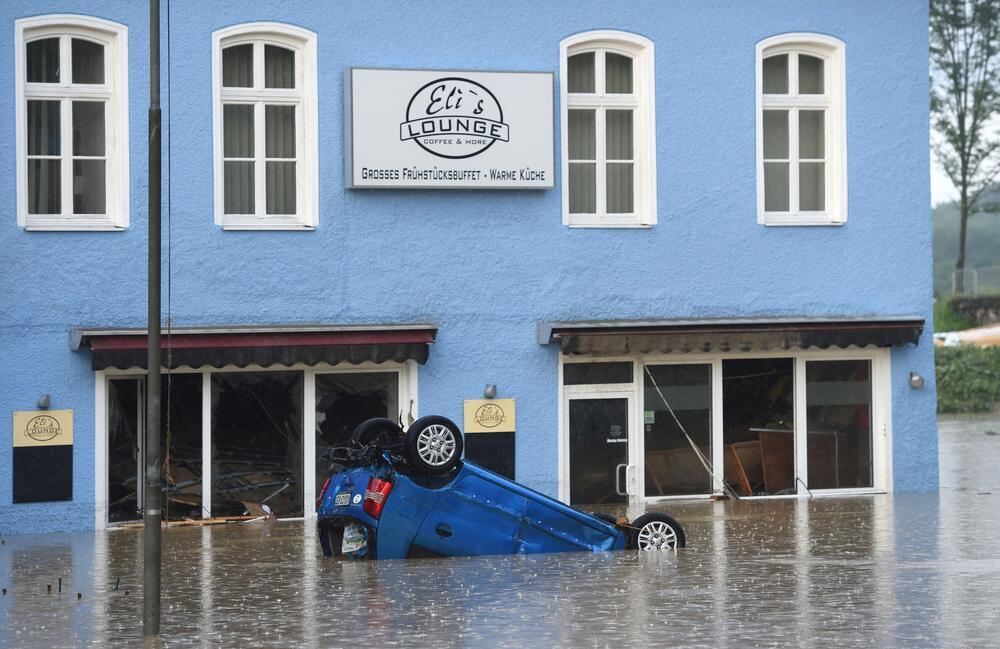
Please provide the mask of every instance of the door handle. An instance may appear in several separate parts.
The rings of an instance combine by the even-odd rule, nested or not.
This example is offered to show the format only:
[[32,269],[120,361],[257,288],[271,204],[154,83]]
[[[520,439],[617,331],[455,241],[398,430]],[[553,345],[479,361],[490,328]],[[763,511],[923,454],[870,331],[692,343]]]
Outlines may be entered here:
[[622,467],[626,467],[626,474],[628,469],[628,464],[617,464],[615,471],[615,486],[616,494],[622,496],[626,496],[629,494],[622,490],[621,485],[621,477],[622,473],[621,471]]
[[[637,469],[636,465],[630,464],[626,466],[625,477],[625,489],[628,495],[636,495],[636,493],[634,482],[634,471]],[[633,472],[631,476],[629,472]]]
[[452,536],[453,532],[452,528],[448,525],[444,523],[439,523],[435,528],[436,533],[443,538],[447,538]]

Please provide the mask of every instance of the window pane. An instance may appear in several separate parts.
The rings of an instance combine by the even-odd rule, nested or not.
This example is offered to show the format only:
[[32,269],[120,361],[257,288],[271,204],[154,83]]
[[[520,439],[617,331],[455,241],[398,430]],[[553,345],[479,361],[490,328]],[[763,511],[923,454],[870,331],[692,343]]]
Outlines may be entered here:
[[607,163],[607,213],[633,213],[633,163]]
[[253,44],[244,44],[223,49],[223,87],[253,87]]
[[254,198],[254,163],[247,161],[225,161],[224,166],[224,213],[229,214],[251,214],[255,213]]
[[810,489],[873,487],[872,456],[872,388],[870,374],[870,361],[864,360],[846,361],[819,361],[806,363],[807,431],[808,480]]
[[823,159],[825,155],[824,144],[824,110],[799,110],[799,159]]
[[73,214],[104,214],[106,210],[106,181],[105,170],[106,162],[102,160],[73,160]]
[[212,486],[212,515],[241,515],[246,509],[245,503],[267,504],[277,517],[303,516],[303,416],[304,380],[302,371],[262,372],[211,373]]
[[60,101],[44,101],[28,100],[27,105],[27,155],[60,155]]
[[105,102],[83,102],[73,101],[73,156],[105,156]]
[[243,104],[225,104],[224,109],[224,157],[231,158],[254,158],[254,106]]
[[765,211],[773,211],[784,212],[789,210],[789,163],[776,163],[764,162],[765,198]]
[[105,83],[104,64],[104,45],[74,38],[72,42],[71,52],[72,56],[72,84],[101,84]]
[[266,135],[265,152],[267,158],[294,158],[296,154],[295,137],[295,106],[266,105],[265,109]]
[[596,156],[595,110],[572,110],[568,112],[569,124],[568,140],[570,160],[594,160]]
[[768,57],[763,60],[763,92],[766,94],[788,94],[788,54],[779,55]]
[[596,163],[569,163],[569,208],[571,213],[596,213]]
[[47,38],[26,43],[26,81],[30,83],[59,83],[59,38]]
[[350,445],[351,436],[355,428],[365,420],[375,417],[386,417],[395,422],[400,413],[398,390],[398,374],[394,372],[349,373],[317,374],[315,382],[316,460],[316,495],[320,496],[320,490],[329,472],[329,460],[323,459],[323,454],[331,448]]
[[648,365],[652,378],[647,373],[644,377],[644,429],[645,483],[647,496],[657,496],[710,493],[712,489],[712,477],[704,469],[688,441],[689,438],[707,458],[711,458],[712,418],[712,366],[708,364]]
[[825,211],[825,184],[824,163],[802,162],[799,168],[799,184],[800,204],[799,209],[805,211]]
[[295,54],[293,50],[277,46],[265,45],[265,88],[295,88]]
[[606,147],[608,160],[631,160],[633,156],[633,112],[629,110],[606,110]]
[[29,159],[27,163],[28,169],[28,213],[33,214],[59,214],[61,210],[61,161],[57,159]]
[[803,54],[799,54],[799,94],[824,94],[824,61],[819,58]]
[[788,118],[789,110],[764,110],[763,116],[764,159],[789,159],[789,141]]
[[565,363],[563,371],[563,385],[611,384],[616,383],[633,383],[633,366],[631,362],[597,362],[595,363]]
[[296,162],[266,162],[266,205],[268,214],[296,214]]
[[629,57],[609,52],[605,54],[606,68],[606,77],[605,81],[607,93],[626,94],[631,94],[633,91],[633,70],[632,59]]
[[595,93],[595,54],[591,52],[574,55],[568,58],[567,74],[568,78],[567,83],[569,93]]

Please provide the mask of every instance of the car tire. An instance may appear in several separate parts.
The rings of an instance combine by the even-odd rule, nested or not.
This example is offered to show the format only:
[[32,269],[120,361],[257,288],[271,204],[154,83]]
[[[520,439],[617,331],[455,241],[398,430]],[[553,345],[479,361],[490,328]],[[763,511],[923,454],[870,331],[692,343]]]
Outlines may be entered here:
[[424,473],[432,475],[443,475],[449,472],[460,462],[463,450],[463,440],[462,435],[456,424],[446,417],[433,415],[419,418],[406,430],[405,447],[406,458],[412,466]]
[[677,521],[668,515],[654,512],[645,514],[635,519],[631,524],[630,547],[641,551],[660,550],[674,550],[685,547],[686,539],[683,529]]
[[366,446],[373,443],[381,447],[399,442],[403,434],[398,424],[386,418],[371,418],[363,422],[356,427],[351,438],[354,446]]

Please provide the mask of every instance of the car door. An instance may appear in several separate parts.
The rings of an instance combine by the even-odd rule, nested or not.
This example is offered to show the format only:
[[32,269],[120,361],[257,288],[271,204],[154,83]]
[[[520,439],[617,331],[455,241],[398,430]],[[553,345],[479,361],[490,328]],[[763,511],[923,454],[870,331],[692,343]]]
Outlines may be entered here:
[[473,473],[463,471],[453,484],[438,500],[425,519],[413,542],[417,546],[437,554],[449,556],[492,554],[507,554],[519,551],[518,536],[525,513],[526,502],[524,497]]

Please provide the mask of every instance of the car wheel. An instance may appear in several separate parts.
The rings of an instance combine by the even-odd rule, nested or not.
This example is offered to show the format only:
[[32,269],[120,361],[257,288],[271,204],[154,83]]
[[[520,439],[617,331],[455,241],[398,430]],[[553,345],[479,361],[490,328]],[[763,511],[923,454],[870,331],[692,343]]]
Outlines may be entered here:
[[339,525],[330,524],[328,525],[322,525],[319,530],[321,544],[324,556],[328,557],[332,556],[337,557],[342,556],[343,527]]
[[417,419],[407,430],[405,441],[406,457],[413,466],[426,473],[433,475],[442,475],[447,473],[459,463],[463,450],[463,442],[462,435],[457,426],[448,418],[441,416],[427,416]]
[[684,531],[677,521],[665,514],[657,513],[648,513],[639,517],[632,522],[632,548],[642,551],[663,550],[674,550],[685,547],[686,541]]
[[355,446],[366,446],[372,444],[383,447],[393,443],[398,443],[402,436],[402,429],[394,422],[386,418],[371,418],[358,425],[352,435],[352,441]]

